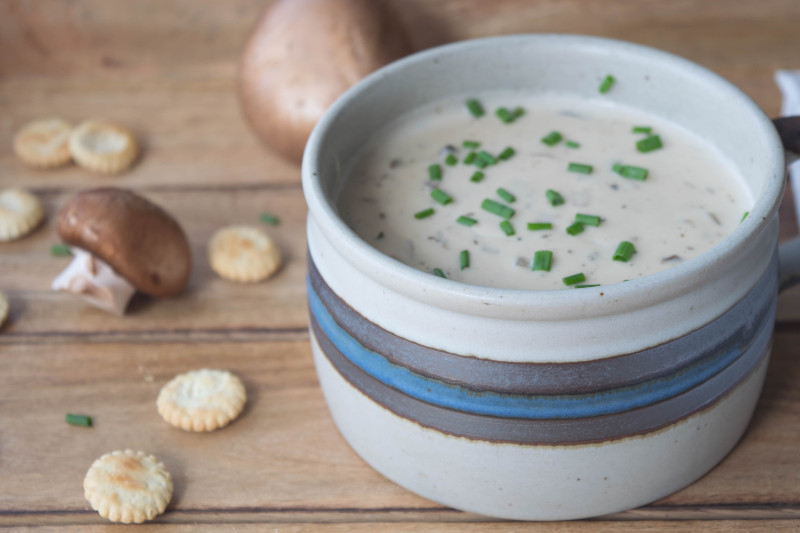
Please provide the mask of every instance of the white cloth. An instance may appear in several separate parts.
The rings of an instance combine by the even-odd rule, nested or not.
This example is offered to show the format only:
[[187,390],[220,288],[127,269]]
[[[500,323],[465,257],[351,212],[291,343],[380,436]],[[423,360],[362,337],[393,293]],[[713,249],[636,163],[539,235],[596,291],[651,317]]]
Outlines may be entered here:
[[[800,70],[791,71],[783,70],[778,70],[775,74],[775,81],[783,96],[783,100],[781,110],[781,116],[787,116],[800,115]],[[796,161],[789,168],[789,172],[795,204],[798,208],[795,212],[800,225],[800,161]]]

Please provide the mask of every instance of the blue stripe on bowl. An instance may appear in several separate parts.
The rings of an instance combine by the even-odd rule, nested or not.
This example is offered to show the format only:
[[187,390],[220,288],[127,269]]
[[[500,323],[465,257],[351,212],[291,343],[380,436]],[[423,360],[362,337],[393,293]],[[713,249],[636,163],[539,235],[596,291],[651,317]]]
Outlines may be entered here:
[[[469,413],[499,417],[529,419],[572,419],[612,414],[642,407],[676,396],[696,386],[727,367],[743,354],[756,335],[750,336],[746,345],[736,341],[736,336],[721,345],[709,355],[675,373],[628,386],[585,394],[533,395],[504,394],[491,391],[478,391],[444,382],[412,371],[406,367],[392,363],[384,356],[366,347],[335,322],[309,281],[307,285],[310,310],[321,331],[347,359],[371,377],[411,397],[430,404]],[[756,329],[761,333],[767,328],[771,328],[774,313],[766,312],[759,317]]]

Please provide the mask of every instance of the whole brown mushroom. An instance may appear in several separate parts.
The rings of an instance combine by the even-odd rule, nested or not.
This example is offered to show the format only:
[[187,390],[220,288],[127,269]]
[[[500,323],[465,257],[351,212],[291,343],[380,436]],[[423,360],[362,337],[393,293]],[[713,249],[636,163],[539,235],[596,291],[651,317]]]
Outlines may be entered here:
[[407,37],[395,18],[386,11],[385,3],[372,0],[276,0],[266,11],[257,25],[243,54],[239,76],[239,94],[245,116],[263,142],[291,161],[300,162],[309,135],[319,118],[337,97],[362,78],[378,68],[411,52]]
[[56,228],[60,237],[72,247],[74,258],[70,264],[52,283],[52,289],[77,293],[96,306],[118,315],[123,315],[128,302],[136,290],[155,297],[169,297],[181,292],[187,283],[191,268],[191,252],[185,233],[170,214],[148,200],[126,189],[114,188],[99,188],[79,192],[65,203],[57,215]]

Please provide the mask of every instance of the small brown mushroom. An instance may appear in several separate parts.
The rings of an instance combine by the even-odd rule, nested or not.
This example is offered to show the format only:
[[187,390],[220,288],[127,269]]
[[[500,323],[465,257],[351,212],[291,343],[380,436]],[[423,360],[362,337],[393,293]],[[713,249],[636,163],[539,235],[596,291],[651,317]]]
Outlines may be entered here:
[[277,0],[267,8],[251,36],[242,57],[239,74],[239,96],[246,119],[263,142],[290,161],[300,162],[306,141],[314,125],[333,101],[352,85],[377,68],[411,53],[412,49],[404,30],[384,3],[371,0]]
[[83,296],[91,303],[112,313],[122,315],[129,300],[136,290],[155,297],[169,297],[181,292],[187,283],[191,267],[191,253],[185,234],[177,222],[162,208],[128,190],[116,188],[98,188],[80,192],[67,201],[57,215],[56,228],[60,237],[73,248],[74,260],[52,283],[52,289],[74,292]]

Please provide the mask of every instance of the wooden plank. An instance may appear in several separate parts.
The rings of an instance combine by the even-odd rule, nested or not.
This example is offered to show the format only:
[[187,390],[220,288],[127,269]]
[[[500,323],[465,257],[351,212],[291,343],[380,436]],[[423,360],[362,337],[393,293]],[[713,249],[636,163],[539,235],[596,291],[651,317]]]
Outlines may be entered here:
[[[391,531],[397,533],[429,533],[434,531],[438,533],[586,533],[590,532],[597,533],[644,532],[693,533],[699,531],[714,533],[764,533],[797,532],[797,523],[790,521],[741,520],[721,520],[710,522],[693,521],[679,522],[651,521],[626,523],[598,521],[586,521],[543,523],[493,522],[445,524],[438,522],[399,523],[395,522],[379,522],[344,524],[316,523],[290,524],[270,524],[270,531],[278,533],[372,533],[376,531]],[[145,533],[166,531],[187,532],[215,532],[220,530],[220,524],[194,524],[172,525],[148,523],[136,527],[137,532]],[[70,526],[41,526],[34,530],[41,533],[63,531],[68,533],[77,531],[89,533],[107,531],[110,525],[81,524]],[[266,531],[267,523],[251,524],[224,524],[225,530],[245,533]]]
[[[4,368],[0,383],[0,471],[5,489],[0,494],[0,524],[97,523],[83,498],[81,484],[86,469],[101,453],[128,447],[154,453],[164,461],[175,478],[175,497],[163,521],[225,523],[262,521],[275,522],[357,522],[392,520],[472,522],[479,517],[453,511],[407,492],[377,474],[353,453],[333,426],[317,383],[307,341],[285,342],[152,343],[145,346],[117,343],[22,345],[0,347]],[[800,412],[800,394],[795,384],[800,380],[800,333],[778,335],[764,393],[750,428],[736,450],[715,469],[693,485],[650,506],[613,516],[613,520],[788,518],[800,519],[800,457],[796,452]],[[154,403],[160,386],[180,372],[200,367],[224,367],[243,377],[250,398],[242,418],[223,430],[208,434],[193,434],[174,429],[158,418]],[[62,421],[66,411],[93,415],[94,428],[73,428]]]
[[[50,256],[50,245],[59,241],[53,227],[54,215],[67,194],[42,194],[48,216],[46,225],[27,238],[3,245],[0,260],[0,289],[9,295],[11,307],[9,322],[3,327],[0,343],[17,343],[23,340],[39,342],[92,337],[94,341],[148,334],[138,339],[224,337],[243,335],[304,337],[307,321],[304,284],[306,244],[304,235],[306,207],[299,189],[261,188],[234,192],[229,191],[147,192],[146,196],[172,213],[187,232],[193,252],[193,271],[186,291],[174,299],[158,300],[139,295],[131,302],[128,314],[122,318],[113,316],[90,306],[74,295],[50,291],[49,282],[69,263],[69,258]],[[284,266],[273,278],[258,284],[241,284],[221,279],[210,268],[206,254],[206,242],[218,227],[235,223],[253,224],[263,228],[276,240],[284,255]],[[280,225],[273,227],[262,225],[257,218],[265,210],[280,217]]]

